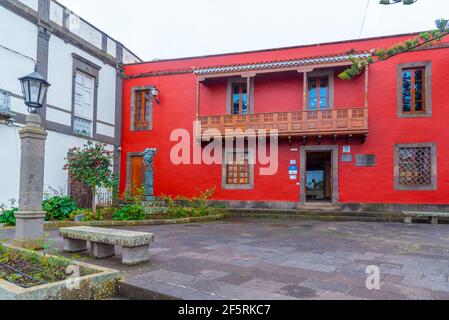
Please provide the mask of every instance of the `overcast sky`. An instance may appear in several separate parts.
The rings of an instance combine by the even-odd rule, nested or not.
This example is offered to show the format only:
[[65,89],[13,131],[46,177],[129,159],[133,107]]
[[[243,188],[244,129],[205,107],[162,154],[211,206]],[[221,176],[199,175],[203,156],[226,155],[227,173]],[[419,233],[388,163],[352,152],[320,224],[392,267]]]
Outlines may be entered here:
[[[63,4],[88,21],[125,45],[143,59],[148,60],[241,51],[359,38],[368,0],[130,0],[122,1],[100,0],[58,0]],[[411,32],[433,29],[435,19],[443,17],[449,18],[449,0],[420,0],[414,5],[406,6],[399,4],[387,6],[380,5],[378,0],[369,0],[369,5],[363,30],[362,37],[366,37]]]

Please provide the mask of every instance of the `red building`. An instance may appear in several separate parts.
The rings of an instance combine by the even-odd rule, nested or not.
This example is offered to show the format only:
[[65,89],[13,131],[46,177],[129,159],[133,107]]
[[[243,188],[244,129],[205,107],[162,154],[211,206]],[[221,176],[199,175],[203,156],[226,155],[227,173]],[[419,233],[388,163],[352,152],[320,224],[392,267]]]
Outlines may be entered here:
[[[354,209],[361,207],[370,208],[397,209],[399,205],[409,209],[428,206],[443,208],[449,204],[449,74],[448,43],[444,40],[432,46],[401,54],[369,66],[364,73],[349,81],[342,80],[337,76],[351,64],[349,57],[368,57],[375,48],[387,48],[416,36],[416,34],[403,35],[248,52],[158,61],[125,66],[121,168],[121,191],[132,190],[145,183],[145,171],[149,169],[143,164],[142,153],[147,148],[158,149],[154,162],[154,196],[162,194],[192,196],[212,187],[217,188],[213,199],[227,201],[234,206],[294,208],[324,202]],[[253,166],[249,161],[253,155],[247,138],[246,146],[231,153],[223,152],[223,164],[196,164],[194,142],[183,155],[192,164],[178,164],[171,159],[171,154],[178,143],[174,129],[188,130],[190,141],[198,141],[212,127],[216,139],[228,129],[278,129],[278,168],[272,175],[263,175],[260,169],[265,167],[258,159]],[[201,133],[194,132],[193,123],[196,119],[202,122]],[[155,100],[150,90],[155,88],[160,92]],[[204,140],[199,147],[200,152],[209,145]]]

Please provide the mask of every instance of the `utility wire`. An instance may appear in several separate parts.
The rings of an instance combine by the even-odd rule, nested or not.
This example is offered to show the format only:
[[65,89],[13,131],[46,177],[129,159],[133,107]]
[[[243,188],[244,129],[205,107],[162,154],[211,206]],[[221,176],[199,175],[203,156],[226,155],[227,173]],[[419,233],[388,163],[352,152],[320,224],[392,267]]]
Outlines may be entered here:
[[359,38],[361,38],[363,33],[366,19],[368,10],[369,9],[370,1],[371,0],[367,0],[367,3],[364,16],[362,24],[359,35]]
[[6,50],[19,55],[28,59],[32,61],[33,61],[34,65],[37,66],[37,64],[36,60],[31,57],[21,53],[15,50],[9,48],[0,44],[0,47]]

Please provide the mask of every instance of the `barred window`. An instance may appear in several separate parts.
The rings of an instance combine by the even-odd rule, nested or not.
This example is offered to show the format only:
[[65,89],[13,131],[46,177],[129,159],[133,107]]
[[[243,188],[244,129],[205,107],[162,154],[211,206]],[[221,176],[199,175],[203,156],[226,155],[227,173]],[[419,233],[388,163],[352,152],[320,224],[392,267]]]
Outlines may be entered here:
[[427,186],[432,184],[432,162],[431,147],[413,147],[409,148],[399,148],[399,184],[409,186]]
[[420,143],[418,144],[403,144],[395,146],[395,190],[437,190],[437,148],[436,144],[430,143]]
[[235,152],[227,154],[226,169],[226,184],[231,185],[250,185],[250,169],[249,156],[247,152]]

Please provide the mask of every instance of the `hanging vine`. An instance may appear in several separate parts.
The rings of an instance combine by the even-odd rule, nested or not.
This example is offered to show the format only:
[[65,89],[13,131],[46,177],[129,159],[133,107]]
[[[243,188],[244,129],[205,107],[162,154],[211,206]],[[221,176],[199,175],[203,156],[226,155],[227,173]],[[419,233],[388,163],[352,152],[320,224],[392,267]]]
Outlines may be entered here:
[[444,19],[440,19],[436,21],[436,23],[438,29],[422,33],[415,37],[402,42],[398,43],[387,49],[380,48],[372,52],[372,56],[365,58],[358,58],[350,57],[352,65],[341,73],[340,73],[338,77],[343,80],[351,80],[362,73],[368,65],[378,62],[386,60],[396,55],[414,50],[420,47],[431,46],[449,34],[448,24],[449,26],[449,20]]

